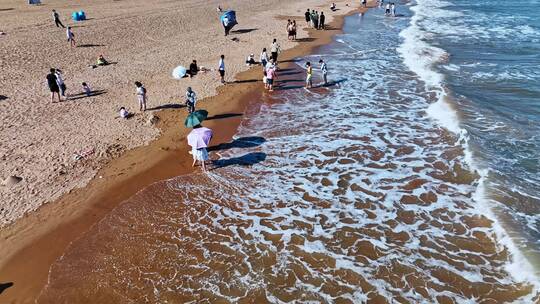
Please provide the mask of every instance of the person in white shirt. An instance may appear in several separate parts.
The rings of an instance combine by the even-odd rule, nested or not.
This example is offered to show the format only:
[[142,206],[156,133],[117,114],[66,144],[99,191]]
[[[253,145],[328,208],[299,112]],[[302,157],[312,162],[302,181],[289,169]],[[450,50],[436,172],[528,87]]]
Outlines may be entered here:
[[324,85],[326,85],[328,84],[327,77],[328,69],[327,71],[327,66],[323,59],[320,59],[319,62],[321,65],[320,69],[321,69],[322,74],[324,83]]
[[225,78],[224,80],[225,72],[225,65],[224,60],[225,56],[221,54],[218,66],[219,76],[220,74],[220,79],[222,84],[225,84]]
[[66,89],[66,84],[65,86],[64,80],[62,75],[61,70],[57,69],[55,71],[56,79],[57,79],[56,81],[60,90],[60,92],[61,96],[65,98],[66,97],[65,93]]
[[70,43],[71,47],[75,47],[76,45],[76,43],[74,37],[75,36],[71,29],[72,28],[68,26],[66,30],[67,41]]
[[276,39],[273,39],[273,41],[271,47],[271,56],[275,64],[277,65],[278,53],[280,52],[280,48],[279,44],[278,44]]
[[246,65],[250,67],[256,63],[254,58],[254,54],[250,54],[246,59]]
[[391,15],[395,17],[396,15],[396,10],[395,3],[391,3]]
[[146,87],[145,89],[141,82],[137,81],[135,82],[136,88],[136,94],[137,96],[140,109],[141,113],[143,111],[146,111],[147,96]]
[[121,107],[119,112],[120,118],[126,119],[129,118],[130,114],[125,108],[126,107]]
[[261,64],[263,67],[264,70],[268,61],[268,56],[266,48],[263,48],[263,49],[260,55],[260,60]]
[[385,11],[385,15],[389,15],[390,13],[390,3],[387,3],[386,6]]
[[193,113],[195,110],[195,106],[197,101],[196,98],[196,94],[192,89],[191,87],[188,87],[186,91],[186,98],[185,103],[189,113]]

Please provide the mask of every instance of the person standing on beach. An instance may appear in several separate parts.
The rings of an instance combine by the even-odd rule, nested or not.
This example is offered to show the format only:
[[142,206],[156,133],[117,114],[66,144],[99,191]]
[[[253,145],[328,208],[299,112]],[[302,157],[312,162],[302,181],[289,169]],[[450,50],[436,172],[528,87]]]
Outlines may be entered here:
[[325,28],[325,16],[323,12],[321,12],[319,19],[319,29],[324,30]]
[[186,93],[186,100],[185,102],[189,113],[193,113],[195,111],[196,99],[196,94],[192,89],[191,87],[188,87]]
[[69,42],[71,47],[75,47],[76,45],[76,43],[74,37],[75,36],[71,29],[72,28],[68,26],[66,30],[67,41]]
[[394,18],[396,15],[396,10],[395,3],[391,3],[391,14]]
[[267,87],[270,92],[273,91],[274,80],[276,79],[276,73],[275,68],[271,67],[266,70],[267,86]]
[[225,56],[223,55],[221,55],[220,58],[218,65],[218,69],[220,77],[220,80],[222,84],[225,84],[225,78],[224,80],[225,72],[225,65],[224,60]]
[[146,111],[147,95],[147,91],[144,87],[141,82],[137,81],[135,83],[136,89],[136,93],[138,100],[140,111],[142,112]]
[[366,7],[367,5],[367,1],[366,0],[362,0],[361,2],[363,7]]
[[297,25],[295,20],[292,21],[293,40],[296,40],[297,38]]
[[65,93],[66,89],[66,85],[65,85],[63,77],[60,69],[55,69],[55,74],[57,79],[56,81],[60,90],[60,92],[61,96],[65,98],[66,97]]
[[315,29],[319,29],[319,13],[316,11],[314,11],[314,18],[313,23],[314,21],[314,27]]
[[279,44],[278,44],[276,39],[274,37],[271,47],[271,56],[275,65],[277,65],[278,53],[280,52],[280,48]]
[[307,27],[311,26],[310,25],[311,19],[311,14],[309,9],[307,9],[307,11],[305,13],[305,18]]
[[60,20],[59,15],[56,11],[55,9],[52,10],[53,14],[53,18],[56,26],[59,27],[65,28],[65,27]]
[[327,71],[327,66],[323,59],[320,59],[319,62],[321,65],[320,69],[321,69],[322,74],[324,83],[324,85],[328,85],[327,77],[328,69]]
[[312,80],[313,70],[309,61],[308,63],[307,61],[306,66],[306,88],[312,88]]
[[55,103],[54,102],[54,98],[55,94],[56,94],[58,98],[58,102],[61,102],[60,98],[59,87],[57,82],[57,78],[55,74],[55,69],[51,68],[49,73],[46,77],[48,86],[51,93],[51,102]]
[[385,15],[388,15],[386,16],[390,15],[390,10],[391,6],[389,2],[388,4],[387,2],[385,10]]
[[261,53],[260,56],[260,61],[263,68],[264,71],[268,62],[268,58],[267,49],[265,48],[263,48]]

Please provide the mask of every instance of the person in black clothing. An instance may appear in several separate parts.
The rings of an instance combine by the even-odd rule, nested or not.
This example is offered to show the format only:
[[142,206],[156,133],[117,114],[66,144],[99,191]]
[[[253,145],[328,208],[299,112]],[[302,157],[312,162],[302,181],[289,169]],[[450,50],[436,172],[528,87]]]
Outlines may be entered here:
[[323,12],[321,12],[319,19],[319,29],[320,29],[324,30],[325,16]]
[[194,61],[190,64],[189,69],[187,72],[190,78],[194,76],[198,73],[199,69],[197,65],[197,64],[196,60],[192,60]]
[[54,21],[57,27],[60,27],[65,28],[65,27],[62,23],[59,18],[59,14],[54,9],[52,10],[53,14]]
[[48,86],[51,92],[51,102],[55,103],[54,102],[54,95],[56,94],[58,98],[58,102],[60,102],[60,95],[59,91],[60,91],[59,87],[57,83],[57,78],[55,74],[55,69],[51,67],[50,72],[46,77]]
[[307,9],[307,11],[305,13],[305,19],[308,27],[310,26],[311,18],[311,14],[309,9]]

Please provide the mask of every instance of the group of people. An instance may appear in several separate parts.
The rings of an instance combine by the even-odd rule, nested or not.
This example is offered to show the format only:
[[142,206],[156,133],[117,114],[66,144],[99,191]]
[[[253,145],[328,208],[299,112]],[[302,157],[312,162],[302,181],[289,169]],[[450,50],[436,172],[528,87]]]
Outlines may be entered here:
[[[306,85],[305,87],[309,89],[313,87],[312,79],[313,77],[313,68],[310,62],[309,61],[305,63],[306,73]],[[323,80],[324,85],[328,85],[328,81],[327,77],[328,71],[327,66],[323,59],[320,59],[319,62]]]
[[290,18],[287,23],[287,27],[286,28],[288,36],[288,40],[296,40],[297,31],[297,27],[295,19],[291,21]]
[[[305,13],[305,20],[306,22],[308,27],[312,27],[312,28],[320,30],[324,30],[325,28],[325,16],[323,12],[318,12],[314,10],[307,9]],[[334,5],[334,9],[335,9],[335,5],[333,4]]]
[[[395,17],[396,15],[396,7],[394,2],[390,2],[386,4],[385,9],[385,15],[387,16],[391,16]],[[385,6],[384,5],[384,0],[380,0],[379,5],[381,7]]]
[[[55,103],[55,95],[57,98],[58,102],[61,102],[61,98],[68,99],[68,97],[66,93],[67,87],[64,81],[64,77],[61,70],[56,68],[51,68],[50,73],[46,75],[47,84],[51,93],[51,102]],[[86,82],[82,82],[82,87],[83,93],[87,96],[91,96],[93,92],[92,91]]]

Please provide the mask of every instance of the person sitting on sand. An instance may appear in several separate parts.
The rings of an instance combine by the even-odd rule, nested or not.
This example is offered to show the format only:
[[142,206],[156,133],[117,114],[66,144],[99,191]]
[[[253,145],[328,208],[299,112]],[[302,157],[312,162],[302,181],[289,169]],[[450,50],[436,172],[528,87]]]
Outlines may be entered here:
[[100,55],[99,56],[97,60],[97,65],[100,66],[104,66],[109,64],[109,62],[105,59],[103,55],[102,54]]
[[130,113],[124,108],[126,107],[121,107],[119,113],[120,118],[126,119],[130,117]]
[[189,68],[186,74],[189,75],[190,78],[196,75],[200,70],[197,65],[197,61],[195,60],[193,60],[189,67]]
[[246,59],[246,65],[252,67],[250,66],[256,64],[254,57],[254,54],[250,54]]
[[140,110],[141,112],[146,111],[147,94],[147,90],[146,89],[141,82],[137,81],[135,83],[136,89],[136,93],[139,105]]
[[196,98],[196,94],[192,89],[191,87],[188,87],[186,93],[186,98],[185,103],[189,113],[193,113],[195,110],[195,106],[197,101]]
[[332,3],[331,8],[330,6],[331,11],[335,11],[336,9],[336,4],[334,3]]
[[86,82],[82,82],[82,84],[83,90],[86,95],[86,96],[90,96],[92,95],[92,91],[91,89]]

